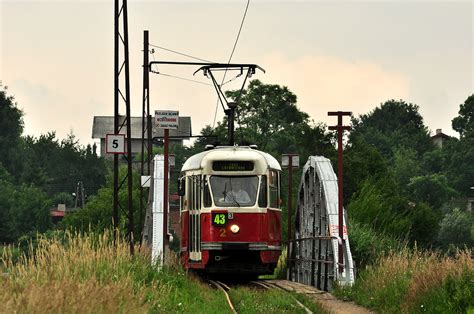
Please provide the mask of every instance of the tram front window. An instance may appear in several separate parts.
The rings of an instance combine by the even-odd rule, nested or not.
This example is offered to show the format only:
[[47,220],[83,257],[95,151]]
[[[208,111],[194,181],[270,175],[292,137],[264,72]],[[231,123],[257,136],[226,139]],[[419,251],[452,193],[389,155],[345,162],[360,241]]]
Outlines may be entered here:
[[233,207],[249,207],[255,205],[257,195],[258,181],[258,176],[246,176],[242,177],[232,176],[233,177],[225,176],[211,176],[210,179],[211,186],[214,202],[216,206]]

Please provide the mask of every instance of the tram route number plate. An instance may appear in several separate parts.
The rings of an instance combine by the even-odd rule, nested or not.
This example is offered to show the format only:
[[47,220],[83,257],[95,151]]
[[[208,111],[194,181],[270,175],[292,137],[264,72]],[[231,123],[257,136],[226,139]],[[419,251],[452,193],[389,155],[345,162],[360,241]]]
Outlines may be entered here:
[[212,213],[212,224],[216,226],[225,226],[227,222],[227,213]]

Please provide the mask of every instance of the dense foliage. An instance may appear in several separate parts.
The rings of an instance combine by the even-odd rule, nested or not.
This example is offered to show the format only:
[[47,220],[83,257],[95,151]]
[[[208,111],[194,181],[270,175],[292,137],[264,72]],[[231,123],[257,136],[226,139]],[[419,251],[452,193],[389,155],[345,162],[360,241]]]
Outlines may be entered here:
[[74,195],[78,182],[82,181],[86,195],[93,195],[105,182],[106,166],[103,160],[96,155],[95,147],[81,147],[71,133],[66,139],[59,141],[54,132],[43,134],[38,137],[22,136],[23,126],[23,112],[19,109],[12,96],[8,96],[6,88],[2,88],[0,92],[0,122],[2,126],[0,133],[0,243],[10,243],[25,235],[43,232],[53,227],[49,210],[60,203],[65,203],[70,209],[74,204]]

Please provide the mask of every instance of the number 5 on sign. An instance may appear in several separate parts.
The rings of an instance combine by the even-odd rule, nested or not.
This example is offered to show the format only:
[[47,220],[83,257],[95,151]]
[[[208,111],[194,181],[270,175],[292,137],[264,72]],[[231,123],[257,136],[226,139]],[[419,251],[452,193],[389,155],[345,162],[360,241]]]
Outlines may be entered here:
[[107,134],[106,137],[106,153],[109,154],[124,154],[125,152],[125,135],[123,134]]

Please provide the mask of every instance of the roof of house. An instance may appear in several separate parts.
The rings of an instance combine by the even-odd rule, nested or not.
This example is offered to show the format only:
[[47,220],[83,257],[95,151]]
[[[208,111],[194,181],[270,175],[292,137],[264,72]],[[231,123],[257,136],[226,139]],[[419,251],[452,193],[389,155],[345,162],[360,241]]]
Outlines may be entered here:
[[441,138],[443,138],[446,139],[451,137],[443,133],[441,129],[437,129],[435,135],[431,136],[432,139]]
[[[114,134],[114,116],[94,116],[93,124],[92,129],[92,138],[105,138],[107,134]],[[191,117],[179,117],[179,127],[177,130],[171,129],[169,133],[170,137],[177,136],[183,136],[187,137],[192,135],[191,130]],[[131,117],[131,137],[137,139],[141,139],[142,135],[142,117]],[[164,136],[164,130],[160,129],[152,128],[152,137],[160,137]],[[120,134],[126,134],[127,129],[125,125],[121,130]]]

